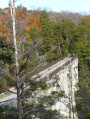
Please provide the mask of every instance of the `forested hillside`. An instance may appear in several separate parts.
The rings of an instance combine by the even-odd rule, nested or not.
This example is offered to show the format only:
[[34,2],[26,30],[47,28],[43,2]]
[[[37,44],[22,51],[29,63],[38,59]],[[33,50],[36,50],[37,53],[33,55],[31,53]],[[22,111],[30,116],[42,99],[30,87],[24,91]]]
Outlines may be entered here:
[[[18,60],[19,62],[19,76],[23,78],[23,77],[27,76],[27,78],[26,82],[27,84],[28,76],[23,74],[29,74],[27,73],[34,71],[34,70],[40,63],[40,66],[49,63],[54,60],[67,55],[69,54],[73,55],[77,55],[79,59],[79,83],[77,84],[78,90],[76,93],[76,108],[78,115],[80,119],[89,119],[90,117],[90,106],[89,102],[90,96],[90,47],[90,15],[86,16],[74,13],[63,12],[59,13],[55,12],[46,12],[48,11],[38,9],[33,11],[29,10],[28,12],[26,8],[22,6],[18,6],[16,9],[16,35],[17,43],[19,51],[18,51],[20,56]],[[13,82],[13,80],[16,76],[15,72],[15,68],[14,59],[15,61],[14,51],[15,51],[13,43],[13,32],[11,15],[9,7],[5,9],[0,9],[0,92],[4,91],[10,87],[15,86],[15,79]],[[9,112],[3,113],[5,108],[1,107],[0,110],[0,115],[2,115],[2,119],[6,118],[8,119],[12,119],[12,115],[10,115],[11,117],[3,115]],[[30,87],[34,87],[33,92],[37,87],[41,86],[43,88],[47,88],[46,84],[36,86],[35,82],[31,82],[33,86]],[[49,117],[45,118],[41,116],[41,119],[49,119]],[[11,75],[8,75],[4,74],[5,72],[6,71]],[[52,117],[50,117],[50,119],[55,119]],[[28,51],[26,54],[24,52]],[[44,105],[40,105],[41,107]]]

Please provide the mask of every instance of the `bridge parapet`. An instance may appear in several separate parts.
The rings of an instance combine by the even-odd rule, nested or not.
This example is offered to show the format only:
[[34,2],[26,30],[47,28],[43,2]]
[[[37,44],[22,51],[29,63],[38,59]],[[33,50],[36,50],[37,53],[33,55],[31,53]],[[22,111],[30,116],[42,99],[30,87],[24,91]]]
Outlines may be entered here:
[[[59,59],[50,64],[46,66],[39,72],[38,71],[39,78],[43,79],[48,82],[49,85],[50,83],[50,87],[46,93],[46,94],[44,93],[46,92],[42,93],[42,94],[47,95],[48,95],[53,91],[63,91],[64,93],[64,97],[60,97],[58,101],[56,101],[56,104],[52,106],[52,109],[55,109],[59,111],[62,118],[60,119],[78,119],[77,114],[74,112],[75,108],[75,92],[77,89],[76,90],[76,85],[78,82],[78,58],[76,57],[64,57],[64,59]],[[56,75],[59,78],[58,83],[58,88],[57,86],[53,86],[52,83],[55,79]],[[32,77],[34,78],[38,75],[34,75]]]

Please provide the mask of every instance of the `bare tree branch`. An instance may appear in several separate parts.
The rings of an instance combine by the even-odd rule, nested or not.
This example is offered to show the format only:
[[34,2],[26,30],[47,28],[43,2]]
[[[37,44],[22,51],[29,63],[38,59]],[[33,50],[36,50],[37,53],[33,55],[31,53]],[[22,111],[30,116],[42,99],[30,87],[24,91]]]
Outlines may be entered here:
[[5,101],[0,102],[0,104],[6,102],[14,100],[17,100],[17,98],[12,98],[14,99],[10,99]]
[[21,78],[20,77],[21,82],[23,82],[27,76],[31,74],[32,73],[37,70],[40,65],[36,66],[38,67],[34,67],[36,68],[30,72]]
[[0,70],[10,77],[15,83],[15,80],[9,73],[4,70],[5,69],[0,68]]
[[[31,68],[32,67],[28,68],[19,73],[19,75],[25,72],[26,71],[30,70]],[[36,61],[38,61],[38,59],[35,60],[29,63],[31,64]],[[34,66],[36,66],[37,63],[33,65]],[[28,64],[28,66],[29,66],[29,65]]]
[[11,93],[16,94],[18,93],[12,91],[8,89],[5,90]]

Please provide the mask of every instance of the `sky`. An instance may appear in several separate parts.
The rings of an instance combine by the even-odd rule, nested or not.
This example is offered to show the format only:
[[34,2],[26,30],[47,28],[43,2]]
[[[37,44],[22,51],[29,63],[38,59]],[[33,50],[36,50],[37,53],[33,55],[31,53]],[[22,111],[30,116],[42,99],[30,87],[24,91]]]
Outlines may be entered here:
[[[18,5],[22,4],[22,6],[24,6],[29,10],[34,9],[38,9],[39,7],[43,9],[47,9],[49,11],[54,11],[58,12],[65,11],[69,11],[79,13],[90,14],[90,0],[17,0],[16,4]],[[9,0],[0,0],[0,8],[3,8],[8,7]]]

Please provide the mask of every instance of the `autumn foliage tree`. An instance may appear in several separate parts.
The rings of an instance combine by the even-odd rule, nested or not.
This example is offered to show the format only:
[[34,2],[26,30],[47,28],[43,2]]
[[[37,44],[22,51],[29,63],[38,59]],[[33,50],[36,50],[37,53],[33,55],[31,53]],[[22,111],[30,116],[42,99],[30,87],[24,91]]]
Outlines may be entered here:
[[9,28],[7,26],[7,21],[6,23],[7,19],[5,16],[0,16],[0,36],[4,36],[2,35],[6,36],[10,35]]
[[27,18],[27,24],[28,25],[24,26],[24,28],[26,32],[30,30],[31,27],[35,27],[37,30],[41,30],[40,23],[40,13],[39,9],[34,11],[30,14],[28,13],[29,14]]

